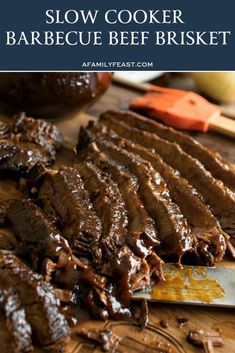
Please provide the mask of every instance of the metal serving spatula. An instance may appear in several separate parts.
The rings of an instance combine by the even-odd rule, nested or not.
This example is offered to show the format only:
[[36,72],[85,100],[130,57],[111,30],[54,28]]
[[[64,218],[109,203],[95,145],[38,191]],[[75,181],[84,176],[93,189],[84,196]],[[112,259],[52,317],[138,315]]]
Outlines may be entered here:
[[185,266],[179,267],[179,265],[171,264],[164,264],[163,268],[166,280],[163,282],[154,283],[146,287],[144,290],[135,292],[132,296],[133,299],[144,299],[155,302],[168,302],[180,304],[201,305],[224,307],[235,307],[235,269],[225,268],[198,267],[194,266]]

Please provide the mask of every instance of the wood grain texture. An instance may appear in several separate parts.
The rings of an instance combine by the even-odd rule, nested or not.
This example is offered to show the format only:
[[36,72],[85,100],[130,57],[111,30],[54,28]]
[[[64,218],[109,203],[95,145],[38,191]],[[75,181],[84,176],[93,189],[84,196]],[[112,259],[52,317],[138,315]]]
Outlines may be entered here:
[[[90,327],[95,328],[103,325],[107,328],[111,325],[115,325],[118,334],[129,336],[128,341],[133,334],[132,341],[137,348],[137,341],[141,342],[143,349],[140,347],[138,352],[154,352],[155,350],[145,346],[145,337],[150,337],[152,340],[159,336],[162,339],[173,343],[172,353],[186,352],[189,353],[204,352],[202,348],[196,348],[185,341],[188,330],[201,328],[211,332],[216,332],[216,330],[220,330],[225,342],[224,348],[214,348],[214,353],[235,353],[235,309],[221,309],[180,305],[160,304],[154,304],[149,304],[150,314],[150,323],[155,328],[142,333],[140,329],[133,325],[128,327],[124,324],[110,323],[106,324],[99,322],[80,322],[78,329]],[[97,116],[102,112],[108,109],[125,109],[132,98],[140,93],[118,86],[111,86],[108,91],[101,100],[88,110],[89,114]],[[225,159],[235,164],[235,141],[215,133],[193,133],[194,138],[213,150],[220,152]],[[55,122],[59,127],[71,144],[75,143],[78,135],[79,127],[88,123],[82,114],[76,114],[73,119]],[[98,348],[89,343],[77,338],[75,331],[68,346],[66,353],[82,353],[101,352]],[[73,160],[73,154],[65,149],[59,158],[62,164],[64,160],[68,163]],[[130,353],[135,352],[134,348],[126,348],[125,345],[121,345],[116,352],[121,352]],[[176,318],[180,317],[187,317],[188,321],[180,328]],[[235,267],[235,263],[228,259],[219,266]],[[162,320],[167,320],[169,327],[166,329],[162,329],[159,323]],[[139,311],[139,304],[134,308]]]

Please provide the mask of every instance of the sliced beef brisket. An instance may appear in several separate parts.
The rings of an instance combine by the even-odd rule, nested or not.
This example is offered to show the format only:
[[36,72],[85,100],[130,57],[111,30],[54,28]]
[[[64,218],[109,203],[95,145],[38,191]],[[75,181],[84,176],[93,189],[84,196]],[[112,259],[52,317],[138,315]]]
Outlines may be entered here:
[[152,218],[149,217],[137,193],[138,186],[136,178],[121,166],[117,164],[110,158],[96,149],[87,155],[87,159],[90,160],[100,168],[110,175],[112,179],[116,181],[123,198],[127,212],[128,220],[128,227],[127,225],[128,233],[126,239],[127,244],[137,256],[144,259],[145,258],[148,264],[146,274],[143,269],[147,267],[143,263],[141,271],[143,278],[141,281],[135,280],[136,285],[132,288],[140,287],[149,282],[151,274],[155,274],[161,279],[162,275],[161,261],[153,249],[155,247],[160,244],[155,224]]
[[88,256],[93,259],[94,263],[100,262],[102,255],[99,245],[99,241],[102,233],[102,227],[101,222],[96,213],[90,201],[89,195],[85,188],[82,180],[77,170],[69,167],[63,167],[57,172],[52,171],[46,175],[40,189],[39,197],[46,212],[57,217],[60,223],[64,237],[68,240],[71,247],[76,255],[81,255]]
[[[122,208],[122,204],[118,205],[118,214],[114,214],[113,217],[121,217],[113,220],[116,224],[109,223],[110,229],[106,224],[106,240],[104,236],[102,244],[102,223],[91,202],[89,192],[85,189],[83,181],[78,171],[74,168],[63,167],[58,172],[52,171],[45,176],[39,192],[39,197],[43,207],[46,212],[56,217],[61,225],[62,233],[69,242],[74,254],[80,258],[83,262],[83,267],[76,268],[70,263],[56,271],[55,281],[60,287],[72,289],[75,292],[73,297],[82,302],[95,316],[106,318],[110,316],[114,318],[122,318],[130,313],[128,309],[124,308],[119,301],[119,297],[117,289],[114,285],[118,280],[123,272],[123,259],[125,259],[125,270],[131,264],[131,270],[125,272],[129,274],[130,286],[134,285],[134,277],[140,279],[135,274],[144,271],[141,261],[128,249],[122,245],[125,235],[125,225],[126,219],[125,212]],[[116,226],[121,228],[121,224],[123,228],[118,230],[123,234],[111,234],[116,236],[116,241],[121,242],[117,244],[108,233],[111,229],[112,233]],[[104,204],[101,212],[107,215],[108,210]],[[123,293],[129,294],[123,287]],[[109,273],[108,279],[103,275]],[[120,263],[120,268],[116,265]],[[91,196],[95,197],[95,193]],[[104,254],[106,252],[106,260]],[[142,278],[145,276],[141,274]]]
[[67,322],[64,317],[59,311],[59,303],[56,297],[52,286],[42,280],[41,276],[33,272],[17,258],[13,255],[4,255],[0,254],[0,276],[1,284],[6,288],[13,287],[18,295],[26,312],[26,320],[31,324],[34,340],[37,342],[43,347],[49,349],[54,352],[63,352],[70,332]]
[[234,191],[235,191],[235,167],[228,163],[224,161],[218,153],[214,153],[194,139],[188,135],[169,127],[163,125],[155,121],[146,118],[139,115],[127,112],[117,112],[109,111],[103,114],[108,117],[109,116],[120,121],[122,121],[129,125],[149,132],[154,133],[160,137],[167,140],[171,142],[175,142],[180,145],[183,150],[193,157],[197,159],[204,165],[206,169],[210,171],[214,177],[221,180],[226,185]]
[[143,257],[147,256],[149,253],[148,247],[158,246],[160,242],[154,221],[147,213],[141,200],[138,196],[138,190],[139,186],[136,177],[128,172],[127,170],[103,153],[97,150],[89,154],[87,158],[93,161],[98,167],[107,172],[118,185],[120,191],[126,206],[128,218],[128,235],[126,239],[128,244],[138,256]]
[[183,151],[177,143],[172,143],[161,138],[156,135],[130,126],[118,120],[103,116],[101,120],[104,125],[113,130],[120,136],[130,140],[135,143],[143,145],[144,147],[152,149],[162,157],[164,161],[172,167],[180,172],[181,176],[187,179],[192,186],[200,193],[219,221],[222,229],[228,234],[235,235],[235,221],[234,217],[235,209],[235,197],[231,190],[224,186],[222,182],[214,178],[209,171],[206,170],[200,162]]
[[33,349],[31,336],[32,334],[31,328],[27,320],[24,308],[22,307],[20,299],[13,289],[14,288],[4,289],[1,285],[0,292],[0,332],[1,352],[8,353],[24,353],[31,352]]
[[126,140],[122,140],[121,145],[126,150],[139,155],[144,159],[149,161],[156,170],[160,173],[165,181],[170,192],[170,196],[175,203],[178,204],[181,210],[192,230],[192,234],[197,238],[198,243],[195,247],[196,251],[200,256],[203,262],[208,265],[214,265],[214,263],[222,260],[226,250],[226,235],[219,226],[218,222],[196,191],[187,181],[187,180],[179,176],[176,171],[165,163],[163,161],[158,155],[142,147],[142,146],[133,144]]
[[[137,177],[139,184],[139,193],[142,199],[146,209],[156,222],[157,227],[159,230],[159,235],[163,252],[167,252],[168,255],[181,256],[184,252],[192,249],[193,240],[186,222],[181,213],[177,205],[172,202],[169,196],[169,193],[163,180],[159,174],[155,172],[150,163],[133,154],[126,152],[113,144],[98,137],[95,143],[100,150],[128,169],[132,173]],[[95,148],[94,142],[92,147]]]
[[197,238],[198,242],[196,249],[204,262],[211,265],[222,260],[226,249],[226,234],[221,229],[216,219],[211,212],[208,207],[204,204],[202,199],[195,189],[189,184],[187,180],[183,178],[172,168],[162,160],[162,158],[151,150],[120,137],[98,122],[94,124],[90,124],[89,128],[90,139],[93,131],[94,134],[92,140],[94,140],[95,133],[98,134],[111,141],[121,148],[137,155],[150,162],[155,170],[156,170],[161,174],[165,181],[170,192],[171,197],[174,202],[178,204],[183,214],[187,219],[188,223],[191,227],[193,235]]
[[50,218],[46,217],[43,213],[40,208],[28,200],[24,199],[22,200],[16,200],[11,203],[6,216],[8,223],[16,236],[18,242],[17,253],[24,256],[30,256],[33,264],[36,265],[38,260],[47,257],[54,259],[59,257],[62,250],[67,255],[71,257],[71,250],[69,247],[68,243],[61,235]]
[[0,170],[5,173],[12,172],[21,175],[27,175],[28,173],[36,164],[41,163],[47,166],[51,165],[54,161],[56,156],[56,150],[58,147],[61,140],[61,136],[55,126],[43,120],[36,120],[32,118],[26,117],[24,113],[23,113],[13,119],[13,122],[8,125],[8,128],[2,129],[0,135]]
[[75,165],[83,181],[85,189],[88,191],[90,199],[102,223],[102,235],[99,242],[101,247],[105,249],[105,255],[109,257],[117,252],[126,241],[127,232],[126,227],[128,221],[124,203],[117,186],[109,177],[108,175],[104,173],[94,165],[85,161]]
[[[121,279],[118,280],[124,293],[124,288],[128,288],[129,293],[134,290],[141,288],[150,283],[150,272],[145,260],[134,254],[126,245],[131,234],[127,233],[127,212],[125,208],[124,200],[116,184],[111,180],[109,176],[96,166],[89,162],[84,161],[76,165],[76,167],[83,178],[84,184],[89,193],[95,207],[102,221],[103,227],[103,233],[100,242],[101,246],[108,250],[104,251],[108,255],[105,262],[104,268],[100,271]],[[127,296],[127,293],[122,294]],[[107,262],[107,258],[110,260]]]

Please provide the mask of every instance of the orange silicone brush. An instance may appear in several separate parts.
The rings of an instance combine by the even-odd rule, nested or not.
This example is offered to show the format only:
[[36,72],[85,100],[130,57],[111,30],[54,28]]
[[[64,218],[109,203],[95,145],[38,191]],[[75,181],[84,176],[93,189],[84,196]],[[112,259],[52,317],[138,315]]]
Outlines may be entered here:
[[206,132],[209,129],[211,121],[216,121],[220,115],[220,111],[219,108],[210,103],[204,98],[193,92],[189,92],[180,90],[160,88],[156,87],[154,91],[149,92],[143,96],[135,99],[131,102],[130,108],[137,111],[147,114],[153,118],[161,120],[166,124],[180,129],[195,130]]
[[[141,83],[132,83],[128,86],[147,91],[145,95],[135,98],[131,103],[129,108],[133,110],[155,119],[159,120],[168,125],[176,128],[188,130],[193,130],[205,132],[209,130],[213,130],[231,137],[235,137],[235,120],[222,116],[221,113],[220,107],[211,103],[201,96],[193,92],[175,89],[159,87],[151,84]],[[119,80],[119,83],[128,85],[125,82]]]

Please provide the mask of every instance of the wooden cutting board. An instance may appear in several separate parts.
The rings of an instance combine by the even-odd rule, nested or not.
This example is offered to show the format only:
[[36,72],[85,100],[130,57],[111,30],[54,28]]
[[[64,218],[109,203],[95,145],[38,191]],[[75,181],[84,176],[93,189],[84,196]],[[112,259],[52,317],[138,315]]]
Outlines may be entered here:
[[[96,328],[111,329],[118,338],[119,342],[116,353],[121,352],[125,353],[144,352],[161,352],[156,348],[160,341],[163,348],[168,344],[171,349],[171,353],[190,353],[203,352],[203,348],[197,348],[186,342],[186,338],[188,331],[200,328],[213,333],[219,330],[224,338],[224,347],[220,348],[214,348],[214,353],[235,353],[235,309],[212,308],[180,305],[153,303],[149,305],[149,326],[143,331],[135,324],[123,322],[112,322],[104,323],[100,321],[92,321],[86,322],[82,320],[77,329],[75,329],[67,348],[66,353],[86,353],[101,352],[101,350],[92,343],[84,340],[76,335],[76,330],[91,328]],[[90,114],[97,116],[103,111],[107,109],[121,109],[126,108],[130,99],[138,95],[139,93],[115,86],[112,86],[104,96],[93,108],[89,110]],[[227,138],[211,133],[205,134],[198,133],[193,136],[199,141],[222,154],[224,158],[235,164],[235,142]],[[57,121],[56,123],[67,139],[69,145],[75,143],[80,125],[86,125],[88,119],[84,115],[78,114],[69,120]],[[69,163],[73,161],[73,153],[68,149],[64,148],[59,157],[59,163]],[[226,259],[220,266],[227,267],[235,267],[235,262]],[[168,321],[168,328],[162,328],[160,324],[161,319]],[[187,318],[188,320],[184,325],[180,326],[178,320],[180,318]],[[139,305],[136,305],[136,311],[140,310]]]

